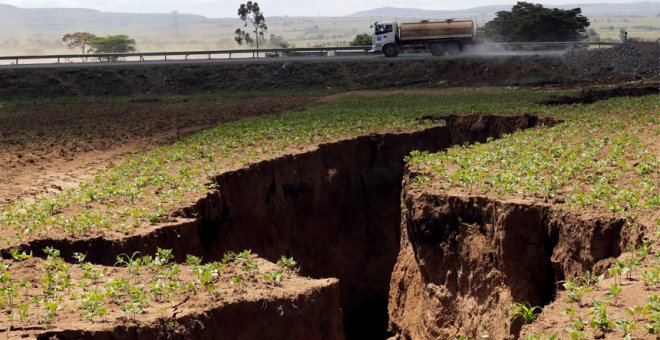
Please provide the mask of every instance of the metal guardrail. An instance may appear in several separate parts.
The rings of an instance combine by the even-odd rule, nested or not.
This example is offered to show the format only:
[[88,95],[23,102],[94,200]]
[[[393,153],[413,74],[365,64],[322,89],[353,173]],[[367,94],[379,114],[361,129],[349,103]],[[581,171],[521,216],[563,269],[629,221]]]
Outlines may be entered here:
[[485,43],[488,44],[498,45],[521,46],[533,45],[544,46],[572,46],[577,45],[592,46],[596,45],[599,46],[616,46],[622,44],[619,42],[608,42],[586,41],[574,41],[572,42],[518,42],[496,43]]
[[252,54],[252,57],[257,57],[261,54],[267,57],[272,56],[303,54],[313,54],[326,55],[330,52],[361,52],[366,53],[372,46],[362,46],[354,47],[323,47],[301,48],[273,48],[259,49],[231,50],[190,51],[170,52],[140,52],[128,53],[106,54],[69,54],[10,56],[0,56],[0,60],[15,61],[16,65],[21,60],[57,60],[57,64],[64,60],[79,59],[84,60],[88,59],[111,60],[130,57],[139,58],[139,60],[144,61],[146,57],[163,57],[165,61],[170,57],[184,57],[186,61],[190,56],[206,55],[210,59],[214,56],[226,55],[231,59],[232,55],[243,54]]
[[587,41],[576,41],[572,42],[518,42],[496,43],[483,43],[487,45],[510,47],[534,47],[538,48],[547,47],[558,47],[562,46],[569,47],[581,47],[596,46],[600,48],[604,46],[616,46],[621,44],[621,42],[609,42]]
[[[322,47],[300,48],[273,48],[259,49],[231,50],[191,51],[167,52],[141,52],[109,54],[64,54],[42,55],[6,56],[0,56],[0,61],[14,61],[16,65],[22,60],[56,60],[56,63],[61,63],[62,60],[69,61],[73,59],[87,60],[88,59],[109,60],[116,60],[119,58],[139,58],[140,61],[144,61],[146,57],[163,57],[165,61],[170,57],[184,57],[186,61],[191,56],[197,56],[202,55],[207,56],[209,60],[214,56],[224,55],[231,59],[233,55],[242,54],[251,54],[253,58],[263,54],[265,58],[270,56],[277,57],[281,55],[329,55],[330,51],[337,55],[345,54],[349,52],[364,53],[371,49],[371,46],[360,46],[354,47]],[[591,46],[615,46],[621,44],[617,42],[593,42],[577,41],[575,42],[521,42],[499,43],[484,43],[485,45],[519,47],[517,46],[527,47],[572,46],[576,47]]]

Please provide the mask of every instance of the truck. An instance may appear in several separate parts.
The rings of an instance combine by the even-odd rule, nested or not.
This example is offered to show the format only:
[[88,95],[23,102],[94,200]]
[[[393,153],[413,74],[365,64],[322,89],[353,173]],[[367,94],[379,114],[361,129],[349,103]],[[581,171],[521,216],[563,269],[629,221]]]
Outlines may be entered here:
[[374,54],[382,53],[387,57],[395,57],[403,50],[422,50],[429,51],[435,56],[440,56],[446,54],[455,55],[461,52],[465,46],[476,42],[477,32],[475,19],[447,19],[445,20],[425,20],[399,23],[395,21],[387,22],[377,22],[371,27],[374,28],[372,49],[368,52]]

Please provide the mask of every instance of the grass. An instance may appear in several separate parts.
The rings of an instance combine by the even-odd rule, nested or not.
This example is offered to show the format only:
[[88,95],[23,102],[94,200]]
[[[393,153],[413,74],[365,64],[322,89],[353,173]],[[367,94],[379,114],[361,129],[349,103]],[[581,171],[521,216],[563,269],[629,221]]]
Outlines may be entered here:
[[471,90],[445,95],[348,96],[314,109],[228,123],[192,136],[172,145],[157,148],[149,152],[128,156],[74,189],[59,194],[43,196],[34,201],[20,201],[6,207],[0,214],[0,224],[4,232],[4,245],[12,246],[32,238],[60,235],[75,237],[114,233],[129,234],[149,225],[167,221],[172,212],[190,205],[207,191],[217,188],[208,177],[260,160],[296,151],[305,146],[372,133],[398,131],[418,128],[422,123],[416,118],[430,114],[490,112],[509,114],[525,112],[530,109],[529,101],[542,98],[545,94],[526,90],[505,89],[501,90]]
[[546,112],[565,119],[566,123],[549,128],[540,127],[513,134],[498,140],[485,143],[455,147],[440,153],[415,152],[407,159],[413,171],[423,174],[426,182],[447,189],[459,188],[475,193],[503,197],[512,195],[544,200],[572,209],[597,208],[619,213],[625,213],[633,217],[641,212],[651,212],[660,208],[660,188],[657,184],[660,174],[658,156],[651,145],[660,133],[658,95],[638,98],[624,98],[612,99],[591,105],[577,105],[542,109]]

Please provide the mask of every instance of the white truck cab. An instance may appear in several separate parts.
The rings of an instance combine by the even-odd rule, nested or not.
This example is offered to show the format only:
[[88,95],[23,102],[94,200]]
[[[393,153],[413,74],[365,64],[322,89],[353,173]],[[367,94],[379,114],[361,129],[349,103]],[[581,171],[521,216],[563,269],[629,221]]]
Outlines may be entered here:
[[398,28],[398,23],[394,21],[395,22],[377,22],[371,27],[375,29],[374,30],[372,42],[372,48],[368,53],[383,53],[383,47],[389,44],[392,44],[396,46],[396,40]]

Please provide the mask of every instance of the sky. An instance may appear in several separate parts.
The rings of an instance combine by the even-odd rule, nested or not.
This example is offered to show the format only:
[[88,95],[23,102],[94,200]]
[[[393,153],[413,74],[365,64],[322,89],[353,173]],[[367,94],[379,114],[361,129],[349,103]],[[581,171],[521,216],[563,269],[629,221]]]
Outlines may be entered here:
[[[383,7],[399,7],[441,10],[464,9],[478,6],[493,5],[510,5],[515,4],[516,0],[467,0],[459,1],[417,0],[406,1],[396,0],[333,0],[327,1],[311,0],[257,0],[265,16],[341,16],[360,11]],[[26,8],[62,7],[69,8],[87,8],[111,12],[152,13],[163,13],[177,10],[182,13],[198,14],[213,18],[222,17],[234,17],[238,7],[244,0],[133,0],[0,0],[0,3]],[[539,2],[545,4],[597,3],[624,3],[635,2],[643,0],[539,0],[529,2]]]

